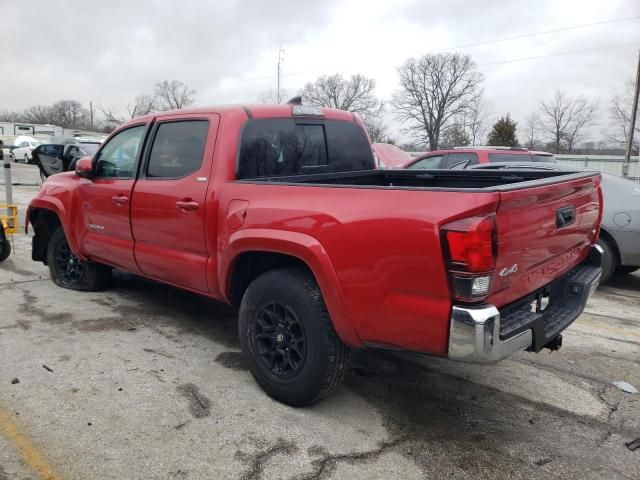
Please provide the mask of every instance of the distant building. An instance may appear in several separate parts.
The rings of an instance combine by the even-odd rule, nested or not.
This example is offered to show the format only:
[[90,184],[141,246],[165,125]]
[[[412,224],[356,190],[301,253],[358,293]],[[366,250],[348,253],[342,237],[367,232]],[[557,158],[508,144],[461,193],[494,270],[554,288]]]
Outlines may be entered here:
[[29,136],[40,140],[46,143],[52,137],[94,137],[98,139],[103,139],[107,136],[104,133],[73,129],[64,128],[56,125],[44,124],[33,124],[25,122],[0,122],[0,138],[6,144],[13,144],[16,137],[23,136]]

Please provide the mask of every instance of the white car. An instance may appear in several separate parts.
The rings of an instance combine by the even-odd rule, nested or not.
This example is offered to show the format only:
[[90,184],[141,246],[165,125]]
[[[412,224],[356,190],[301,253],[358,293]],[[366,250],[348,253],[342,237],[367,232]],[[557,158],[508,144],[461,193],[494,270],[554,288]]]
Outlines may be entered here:
[[32,152],[41,142],[35,139],[31,138],[32,139],[24,139],[20,141],[17,144],[16,148],[11,152],[12,160],[16,162],[21,161],[25,163],[32,163],[33,159]]

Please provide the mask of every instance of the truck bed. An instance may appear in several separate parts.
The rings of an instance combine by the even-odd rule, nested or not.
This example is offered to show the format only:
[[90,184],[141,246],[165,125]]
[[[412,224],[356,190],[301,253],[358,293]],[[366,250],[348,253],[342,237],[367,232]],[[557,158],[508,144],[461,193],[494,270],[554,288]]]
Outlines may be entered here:
[[458,190],[484,192],[501,192],[541,186],[556,183],[560,180],[566,181],[594,176],[595,172],[571,171],[541,171],[524,170],[520,171],[452,170],[365,170],[361,171],[312,174],[289,176],[265,177],[254,179],[247,179],[237,181],[244,183],[273,183],[295,185],[324,186],[362,188],[419,189],[454,191]]

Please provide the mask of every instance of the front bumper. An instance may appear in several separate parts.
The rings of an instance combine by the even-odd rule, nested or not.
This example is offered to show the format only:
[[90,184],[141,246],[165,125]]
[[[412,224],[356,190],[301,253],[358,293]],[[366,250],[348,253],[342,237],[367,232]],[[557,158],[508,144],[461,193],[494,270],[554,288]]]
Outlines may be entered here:
[[[454,360],[476,363],[494,363],[518,351],[527,350],[537,352],[552,341],[582,313],[588,298],[597,288],[600,280],[603,251],[598,245],[593,245],[589,258],[561,277],[534,293],[499,309],[492,305],[477,307],[454,306],[451,315],[448,357]],[[548,304],[545,309],[536,311],[532,308],[532,304],[539,303],[542,295],[548,298]]]

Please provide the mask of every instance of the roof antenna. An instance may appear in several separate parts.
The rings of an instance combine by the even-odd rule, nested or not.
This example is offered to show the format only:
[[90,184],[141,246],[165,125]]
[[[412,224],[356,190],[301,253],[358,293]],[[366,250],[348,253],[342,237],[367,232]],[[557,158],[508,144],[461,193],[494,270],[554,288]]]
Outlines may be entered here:
[[292,98],[286,103],[289,105],[302,105],[302,97],[300,96],[296,96]]

